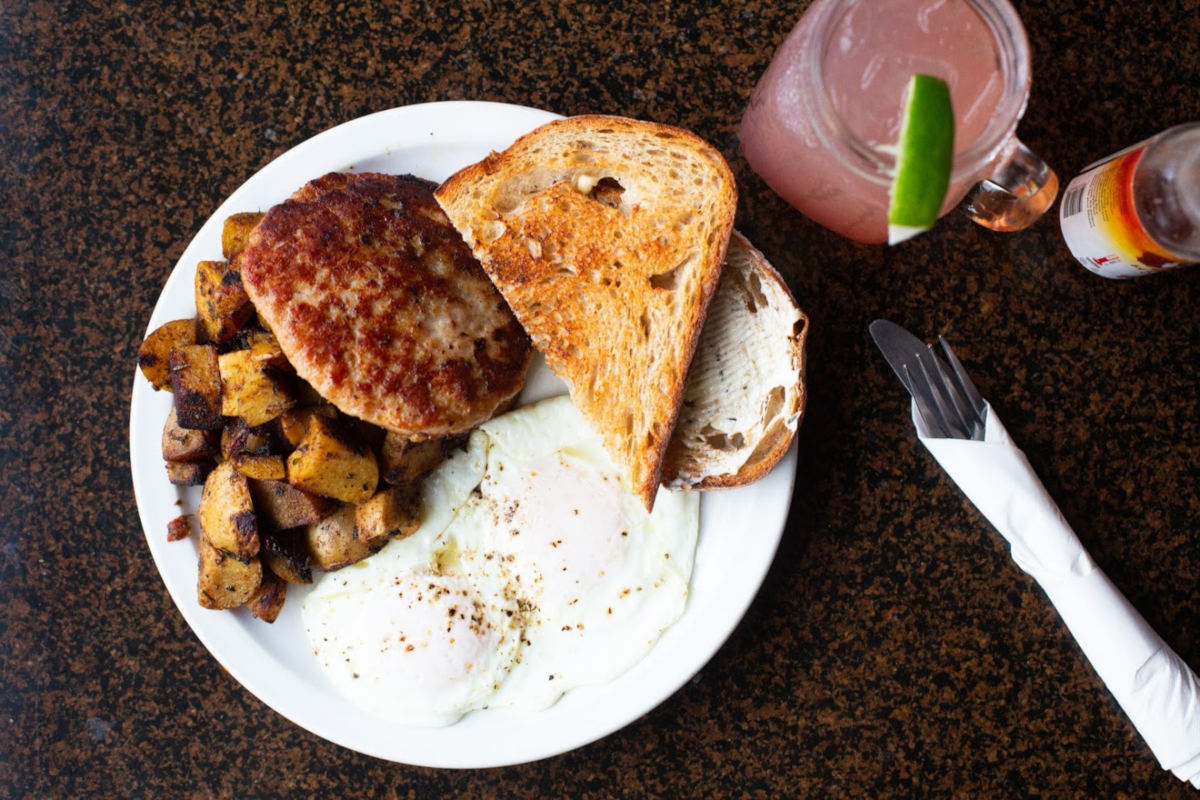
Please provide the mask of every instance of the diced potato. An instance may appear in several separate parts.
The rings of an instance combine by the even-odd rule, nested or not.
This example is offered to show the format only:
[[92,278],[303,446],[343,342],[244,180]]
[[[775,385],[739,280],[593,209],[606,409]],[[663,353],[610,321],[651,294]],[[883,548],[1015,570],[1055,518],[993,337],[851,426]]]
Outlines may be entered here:
[[138,354],[138,364],[143,374],[157,390],[172,391],[169,358],[172,350],[196,344],[197,340],[197,324],[195,319],[182,319],[164,323],[149,334],[140,346]]
[[263,571],[259,586],[246,603],[253,616],[268,623],[273,623],[277,618],[283,607],[286,595],[286,583],[278,577],[268,571]]
[[355,506],[351,504],[344,504],[320,522],[305,529],[307,546],[313,564],[321,570],[332,571],[365,559],[377,549],[369,546],[365,540],[357,535],[355,523]]
[[299,585],[312,583],[312,575],[306,543],[303,530],[269,532],[262,535],[262,544],[260,550],[260,558],[267,569],[286,582]]
[[228,609],[243,605],[253,596],[262,579],[262,568],[260,560],[256,557],[243,562],[214,546],[202,537],[199,543],[199,563],[197,592],[199,604],[204,608],[215,609]]
[[380,464],[383,480],[392,484],[400,484],[416,480],[429,472],[444,460],[446,451],[444,439],[427,439],[419,441],[413,441],[399,434],[388,432],[382,444],[380,455]]
[[378,481],[378,469],[374,453],[367,447],[342,434],[330,420],[314,415],[310,420],[306,436],[287,459],[288,482],[314,493],[351,503],[365,502],[374,495]]
[[230,215],[224,222],[222,233],[222,249],[224,258],[231,261],[235,259],[246,247],[251,231],[266,214],[259,212],[241,212]]
[[317,415],[331,420],[336,418],[337,412],[334,406],[325,402],[324,404],[289,409],[279,416],[279,427],[282,437],[293,447],[299,446],[307,433],[309,420],[312,416]]
[[249,488],[248,479],[236,470],[230,462],[223,462],[216,467],[206,480],[197,511],[202,532],[209,543],[241,560],[246,561],[257,554],[260,544],[257,519]]
[[356,507],[355,523],[360,538],[364,539],[368,546],[375,549],[382,547],[390,538],[404,538],[412,534],[420,527],[423,509],[421,486],[414,484],[405,484],[383,490],[364,503]]
[[286,477],[286,469],[284,457],[277,455],[261,455],[241,454],[233,457],[232,462],[235,468],[241,473],[251,479],[266,481],[283,481]]
[[165,469],[169,483],[179,486],[188,486],[203,485],[212,468],[212,464],[208,462],[188,462],[166,461]]
[[257,363],[267,365],[288,372],[294,372],[293,368],[286,358],[275,336],[271,333],[264,331],[248,331],[245,336],[246,348],[251,354],[252,359]]
[[219,368],[223,386],[222,401],[222,415],[232,417],[242,417],[251,426],[261,425],[273,419],[295,404],[295,399],[290,396],[268,362],[256,360],[252,350],[239,350],[219,355]]
[[224,422],[221,413],[221,398],[222,390],[217,351],[211,344],[197,344],[174,349],[170,353],[168,360],[178,424],[185,428],[212,430],[219,430]]
[[255,508],[267,527],[280,531],[315,524],[329,514],[336,506],[336,502],[328,498],[315,495],[283,481],[264,481],[254,480],[249,483]]
[[164,460],[176,462],[198,462],[212,459],[219,451],[219,437],[216,431],[183,428],[179,425],[176,410],[172,407],[165,422],[161,440],[161,449]]
[[208,341],[219,343],[228,342],[254,318],[254,307],[250,302],[239,273],[223,261],[200,261],[197,265],[195,276],[195,297],[200,331]]
[[267,429],[251,428],[243,418],[234,418],[228,422],[221,434],[220,451],[222,460],[231,460],[240,455],[246,454],[257,455],[268,455],[271,450],[271,438]]

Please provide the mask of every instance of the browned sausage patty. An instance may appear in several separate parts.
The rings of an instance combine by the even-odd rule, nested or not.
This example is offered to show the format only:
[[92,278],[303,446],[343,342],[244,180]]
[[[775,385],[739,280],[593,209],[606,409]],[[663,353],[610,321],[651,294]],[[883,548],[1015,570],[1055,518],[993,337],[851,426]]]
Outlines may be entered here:
[[288,200],[272,208],[254,230],[240,258],[242,278],[252,301],[300,376],[343,412],[413,438],[462,432],[489,418],[522,388],[531,353],[529,338],[432,196],[433,183],[411,176],[331,173],[306,184]]

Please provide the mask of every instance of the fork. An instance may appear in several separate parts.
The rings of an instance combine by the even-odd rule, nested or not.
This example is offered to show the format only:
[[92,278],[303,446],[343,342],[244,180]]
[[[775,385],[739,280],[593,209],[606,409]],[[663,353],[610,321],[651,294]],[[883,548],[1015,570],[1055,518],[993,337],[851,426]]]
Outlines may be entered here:
[[938,337],[949,367],[938,357],[934,349],[900,326],[887,320],[877,319],[869,327],[870,334],[914,400],[921,418],[928,429],[943,438],[983,441],[987,405],[971,380],[962,364],[943,337]]
[[939,335],[938,340],[949,363],[949,367],[939,358],[931,345],[926,345],[924,350],[914,353],[915,362],[920,369],[915,373],[906,363],[902,368],[919,411],[929,428],[942,431],[945,437],[981,441],[984,437],[986,403],[974,385],[962,364],[944,338]]
[[875,320],[868,328],[873,339],[914,400],[918,438],[972,503],[1010,544],[1013,561],[1036,580],[1080,646],[1082,652],[1134,724],[1161,766],[1200,789],[1200,679],[1151,627],[1094,562],[989,404],[982,398],[944,338],[938,337],[949,367],[941,361],[932,347],[901,327],[886,320]]

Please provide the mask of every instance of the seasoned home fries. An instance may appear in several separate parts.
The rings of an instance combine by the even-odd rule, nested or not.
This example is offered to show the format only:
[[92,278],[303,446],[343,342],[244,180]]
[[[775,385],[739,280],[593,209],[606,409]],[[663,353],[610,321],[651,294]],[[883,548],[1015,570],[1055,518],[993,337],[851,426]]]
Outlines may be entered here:
[[[196,515],[199,524],[197,600],[212,610],[247,606],[255,616],[270,622],[281,612],[288,584],[312,583],[312,570],[335,570],[371,555],[392,539],[410,535],[422,522],[420,480],[465,439],[457,434],[510,403],[522,386],[530,355],[529,340],[433,200],[431,183],[409,176],[330,174],[309,183],[291,199],[264,213],[236,213],[225,220],[222,238],[223,261],[201,260],[195,270],[196,318],[169,321],[148,334],[137,355],[141,371],[154,387],[175,395],[162,433],[162,455],[172,484],[204,486]],[[371,385],[388,359],[422,368],[442,404],[433,409],[414,391],[384,395],[390,383]],[[343,412],[295,372],[296,358],[329,389],[357,411],[386,409],[386,420],[433,419],[427,429],[388,430]],[[438,330],[457,357],[442,361],[443,379],[410,358],[413,350],[403,331]],[[304,238],[303,262],[271,259],[270,252],[282,235]],[[255,307],[242,277],[249,262],[268,314]],[[167,532],[172,541],[187,535],[187,521],[177,518]],[[290,354],[266,324],[287,329]],[[404,320],[388,321],[388,309],[404,309]],[[376,319],[359,305],[368,294]],[[437,303],[411,302],[422,294],[439,298]],[[353,365],[373,371],[357,376]]]

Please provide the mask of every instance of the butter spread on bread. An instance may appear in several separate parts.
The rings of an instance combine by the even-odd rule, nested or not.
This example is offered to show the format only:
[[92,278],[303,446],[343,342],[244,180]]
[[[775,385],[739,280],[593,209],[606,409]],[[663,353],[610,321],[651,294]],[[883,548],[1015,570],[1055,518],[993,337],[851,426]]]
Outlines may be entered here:
[[521,137],[512,146],[454,174],[434,194],[553,370],[567,382],[573,401],[602,438],[611,457],[626,470],[633,491],[651,508],[660,483],[663,461],[683,397],[686,376],[722,266],[736,208],[736,190],[732,173],[720,153],[693,133],[664,125],[618,117],[592,115],[556,120]]
[[805,406],[804,366],[807,320],[779,273],[742,234],[732,232],[719,285],[711,305],[688,376],[682,408],[666,456],[662,479],[666,486],[702,489],[726,488],[748,484],[766,475],[783,457],[794,437]]

